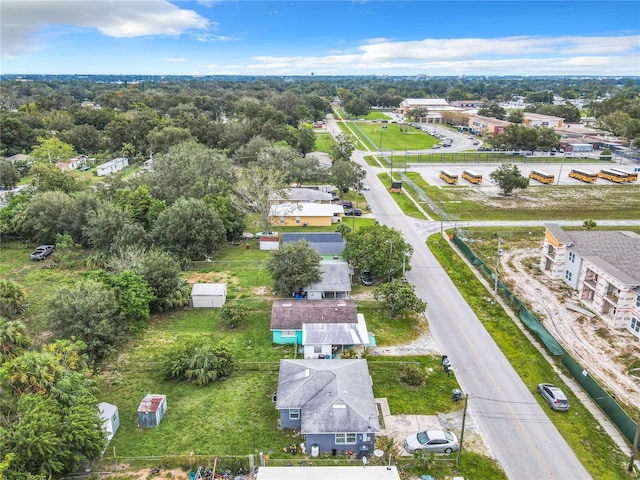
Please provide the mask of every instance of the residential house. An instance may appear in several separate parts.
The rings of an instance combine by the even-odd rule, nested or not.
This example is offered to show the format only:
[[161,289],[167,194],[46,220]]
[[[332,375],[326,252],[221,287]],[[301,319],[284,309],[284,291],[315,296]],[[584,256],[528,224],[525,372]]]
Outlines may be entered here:
[[124,157],[119,157],[112,160],[97,166],[97,176],[103,176],[111,174],[119,171],[123,169],[129,165],[128,158]]
[[284,195],[274,195],[271,200],[271,204],[294,203],[331,203],[333,196],[331,193],[309,188],[299,188],[291,188],[284,191]]
[[305,450],[317,455],[321,452],[346,451],[358,452],[365,455],[373,451],[375,443],[375,434],[380,431],[377,409],[374,399],[371,378],[366,360],[362,359],[337,359],[328,361],[308,360],[281,360],[276,395],[276,408],[280,414],[280,427],[298,429],[304,437]]
[[563,230],[558,224],[547,224],[542,255],[540,261],[540,269],[552,279],[561,279],[572,288],[578,291],[578,297],[584,305],[599,315],[602,320],[612,328],[619,329],[627,329],[640,338],[640,254],[640,234],[628,231],[583,231]]
[[313,359],[324,359],[333,358],[341,353],[345,347],[362,346],[375,346],[375,337],[369,334],[363,314],[357,312],[356,304],[352,300],[330,299],[321,300],[279,299],[273,302],[272,307],[270,327],[272,334],[273,343],[301,345],[304,358]]
[[333,224],[341,222],[344,213],[344,209],[341,205],[314,203],[282,203],[284,204],[272,205],[269,214],[273,226],[330,226]]
[[321,281],[307,286],[303,289],[308,299],[315,300],[326,298],[345,299],[349,299],[351,290],[353,271],[352,267],[345,261],[339,260],[323,260],[319,262],[322,275]]
[[75,170],[82,166],[86,165],[87,159],[87,155],[79,155],[67,161],[61,162],[56,162],[56,167],[62,171],[66,171]]
[[324,260],[343,260],[342,253],[347,243],[339,232],[295,232],[291,233],[284,233],[283,238],[283,244],[296,243],[301,240],[309,241],[311,247],[321,255]]

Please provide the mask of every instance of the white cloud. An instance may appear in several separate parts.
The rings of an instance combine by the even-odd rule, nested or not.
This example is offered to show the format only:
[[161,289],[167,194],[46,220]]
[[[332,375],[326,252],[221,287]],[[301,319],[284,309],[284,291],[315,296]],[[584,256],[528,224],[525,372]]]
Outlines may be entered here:
[[301,56],[289,57],[259,56],[251,58],[254,62],[245,68],[252,73],[271,74],[285,74],[313,71],[317,74],[363,74],[374,73],[400,74],[423,73],[436,75],[461,74],[478,75],[491,74],[556,75],[568,74],[637,75],[640,62],[640,35],[605,36],[594,37],[562,36],[553,37],[529,36],[506,37],[493,39],[473,38],[443,39],[427,39],[416,41],[396,42],[379,39],[368,40],[355,50],[340,52],[333,51],[324,56]]
[[2,54],[3,58],[13,58],[41,48],[38,34],[45,28],[56,25],[71,26],[97,30],[107,36],[121,38],[158,35],[171,36],[178,36],[191,29],[206,30],[210,21],[191,10],[182,9],[164,0],[85,0],[2,0],[1,30]]
[[162,59],[165,62],[174,63],[178,63],[185,62],[186,60],[186,58],[182,57],[166,57]]

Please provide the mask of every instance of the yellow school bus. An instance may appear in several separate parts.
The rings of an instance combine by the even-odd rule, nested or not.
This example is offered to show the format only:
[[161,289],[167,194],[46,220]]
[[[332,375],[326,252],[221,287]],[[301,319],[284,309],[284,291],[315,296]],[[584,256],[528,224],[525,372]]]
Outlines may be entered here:
[[442,170],[440,173],[439,177],[449,184],[457,184],[458,182],[458,175],[451,172],[450,171]]
[[554,175],[538,170],[532,170],[529,175],[529,178],[532,179],[536,180],[541,183],[548,184],[552,184],[555,180],[555,179]]
[[572,169],[569,173],[569,177],[574,178],[586,183],[591,183],[596,182],[598,178],[597,174],[578,169]]
[[481,184],[482,182],[482,175],[478,173],[471,170],[464,170],[462,174],[462,178],[474,184]]
[[631,172],[624,170],[616,168],[610,168],[610,170],[623,174],[626,176],[627,182],[637,181],[638,177],[638,173],[636,172]]
[[602,178],[615,183],[625,183],[629,182],[627,174],[617,171],[613,169],[602,169],[598,174],[598,178]]

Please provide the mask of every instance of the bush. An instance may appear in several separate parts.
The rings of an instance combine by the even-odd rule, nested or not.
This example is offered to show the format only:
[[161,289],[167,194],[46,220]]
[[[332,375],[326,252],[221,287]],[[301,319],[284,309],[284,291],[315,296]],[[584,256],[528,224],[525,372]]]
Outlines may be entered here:
[[170,379],[185,380],[198,386],[204,386],[214,381],[223,379],[231,374],[234,368],[234,362],[230,350],[224,345],[220,343],[212,346],[199,344],[188,344],[182,345],[166,357],[163,367],[164,378]]
[[411,365],[403,368],[400,372],[399,378],[400,382],[406,385],[414,387],[418,387],[422,386],[425,382],[425,377],[422,371],[418,367]]
[[247,314],[247,310],[246,306],[241,304],[237,302],[227,302],[222,308],[220,314],[220,319],[227,328],[232,329],[239,327],[243,323],[246,318]]

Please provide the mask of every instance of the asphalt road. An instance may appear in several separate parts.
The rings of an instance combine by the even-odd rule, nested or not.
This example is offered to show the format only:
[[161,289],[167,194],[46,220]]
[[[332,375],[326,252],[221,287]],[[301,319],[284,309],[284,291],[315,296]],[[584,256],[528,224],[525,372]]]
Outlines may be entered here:
[[[379,181],[373,181],[375,172],[360,158],[359,162],[368,170],[368,184],[372,189],[365,195],[379,221],[402,232],[405,238],[415,248],[407,278],[416,288],[416,292],[427,304],[427,316],[433,338],[441,351],[449,356],[456,376],[465,394],[469,394],[469,411],[485,437],[493,453],[510,479],[519,480],[550,479],[579,480],[591,478],[547,416],[558,413],[543,411],[533,396],[535,385],[527,386],[522,381],[426,246],[424,233],[438,226],[437,222],[430,222],[430,228],[424,229],[424,223],[406,217]],[[362,157],[357,151],[355,157]]]
[[[425,245],[426,235],[439,223],[418,221],[405,216],[381,183],[375,178],[376,170],[364,163],[362,152],[354,152],[353,158],[365,168],[368,177],[365,181],[372,189],[364,194],[379,222],[403,232],[405,238],[415,249],[407,279],[416,287],[416,292],[428,305],[426,314],[433,337],[440,350],[449,356],[457,379],[465,394],[469,394],[469,410],[494,455],[510,479],[517,480],[561,479],[566,480],[581,480],[591,478],[547,416],[560,413],[543,410],[534,397],[535,385],[525,385],[441,267]],[[329,120],[329,131],[337,130],[336,124]]]

